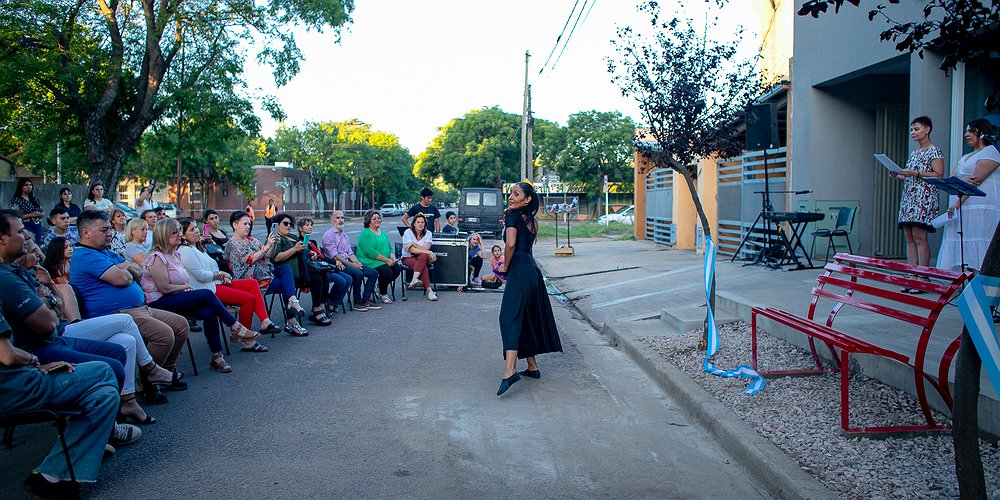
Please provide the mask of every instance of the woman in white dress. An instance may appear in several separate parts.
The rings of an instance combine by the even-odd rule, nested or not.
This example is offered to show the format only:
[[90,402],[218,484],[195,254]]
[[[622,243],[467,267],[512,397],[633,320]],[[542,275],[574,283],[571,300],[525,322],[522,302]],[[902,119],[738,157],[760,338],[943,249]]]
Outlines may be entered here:
[[973,148],[972,152],[963,156],[958,162],[952,174],[970,183],[986,193],[986,197],[963,197],[949,196],[948,214],[957,218],[959,207],[962,211],[962,227],[964,238],[959,237],[959,220],[946,225],[936,264],[941,269],[959,269],[962,264],[964,246],[964,262],[968,268],[979,269],[986,254],[987,249],[1000,222],[1000,174],[995,173],[1000,161],[1000,153],[994,144],[993,128],[989,121],[981,118],[968,123],[965,133],[966,143]]

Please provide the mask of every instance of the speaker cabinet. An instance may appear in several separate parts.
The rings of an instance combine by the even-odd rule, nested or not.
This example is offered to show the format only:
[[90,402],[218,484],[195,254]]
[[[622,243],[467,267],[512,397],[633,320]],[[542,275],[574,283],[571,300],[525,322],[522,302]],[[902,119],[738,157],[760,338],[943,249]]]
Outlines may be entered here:
[[440,238],[435,235],[431,248],[438,258],[434,263],[434,281],[437,286],[468,286],[468,255],[467,240],[463,238],[450,239]]
[[778,137],[777,110],[775,104],[754,104],[746,114],[746,142],[747,150],[753,151],[767,149],[776,149],[781,146]]

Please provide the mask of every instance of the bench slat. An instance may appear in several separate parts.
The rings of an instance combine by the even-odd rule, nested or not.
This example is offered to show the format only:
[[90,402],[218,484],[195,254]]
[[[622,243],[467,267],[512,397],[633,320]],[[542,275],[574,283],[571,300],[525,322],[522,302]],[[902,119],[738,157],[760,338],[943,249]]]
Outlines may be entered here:
[[867,342],[848,335],[831,328],[790,312],[784,310],[772,308],[753,308],[754,312],[797,329],[809,335],[851,352],[878,355],[899,361],[903,363],[908,363],[909,357],[903,354]]
[[923,327],[927,327],[930,322],[928,318],[913,314],[889,308],[881,305],[858,299],[841,294],[837,294],[817,287],[813,289],[813,294],[817,296],[856,307],[867,311],[886,316]]
[[935,278],[951,282],[955,282],[961,277],[962,273],[930,267],[919,266],[869,257],[855,255],[844,253],[837,253],[834,257],[834,262],[848,262],[876,267],[885,269]]
[[942,306],[937,300],[931,300],[910,294],[882,288],[829,276],[819,275],[816,280],[820,283],[824,283],[834,286],[863,293],[869,295],[882,298],[933,311]]
[[903,276],[889,274],[867,269],[840,265],[834,263],[830,263],[825,266],[825,269],[831,272],[841,273],[862,278],[898,286],[913,288],[918,288],[922,290],[940,295],[946,294],[953,290],[953,286],[907,278]]

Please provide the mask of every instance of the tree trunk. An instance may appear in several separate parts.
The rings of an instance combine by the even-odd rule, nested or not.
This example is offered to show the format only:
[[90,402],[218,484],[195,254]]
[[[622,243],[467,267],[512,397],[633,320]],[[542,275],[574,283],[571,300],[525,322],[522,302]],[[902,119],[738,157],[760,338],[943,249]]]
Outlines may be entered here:
[[[960,497],[964,499],[974,499],[987,498],[987,494],[979,445],[978,424],[978,402],[980,391],[981,360],[967,329],[963,328],[961,343],[956,357],[952,432],[955,457],[956,473],[959,485]],[[998,225],[981,267],[981,273],[987,276],[1000,276],[1000,225]]]
[[[670,163],[672,168],[682,174],[698,214],[704,237],[711,237],[712,233],[711,226],[699,197],[697,189],[690,171],[671,159]],[[714,270],[713,270],[708,302],[707,306],[712,315],[715,316],[716,283]],[[708,326],[709,316],[706,312],[706,317],[704,323],[704,331],[701,343],[702,348],[707,345]],[[705,252],[709,251],[706,245]]]

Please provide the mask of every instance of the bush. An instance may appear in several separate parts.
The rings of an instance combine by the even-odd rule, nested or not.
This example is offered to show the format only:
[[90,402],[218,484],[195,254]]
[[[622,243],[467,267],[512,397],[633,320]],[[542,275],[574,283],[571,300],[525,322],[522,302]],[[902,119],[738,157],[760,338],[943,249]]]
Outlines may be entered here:
[[[594,222],[586,221],[572,221],[570,225],[569,233],[571,238],[584,238],[599,237],[607,235],[633,235],[633,225],[617,223],[612,223],[606,226],[599,225]],[[539,227],[537,236],[540,238],[554,238],[556,235],[556,227],[554,221],[539,221]],[[560,222],[559,227],[559,238],[562,239],[566,237],[566,225]]]

